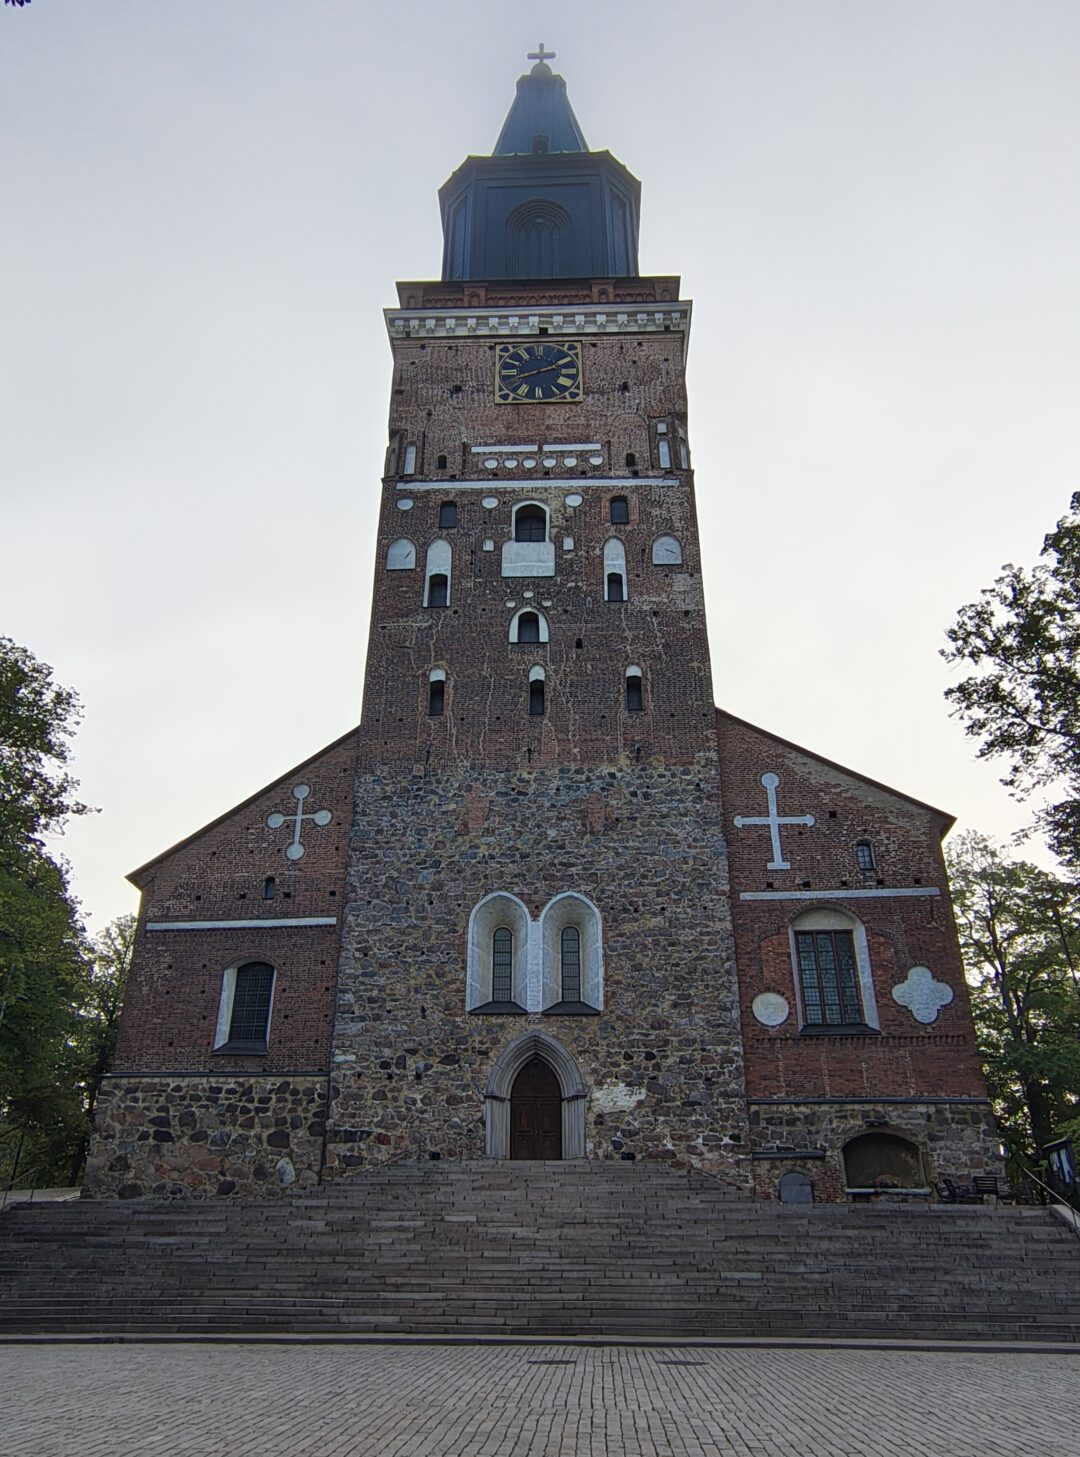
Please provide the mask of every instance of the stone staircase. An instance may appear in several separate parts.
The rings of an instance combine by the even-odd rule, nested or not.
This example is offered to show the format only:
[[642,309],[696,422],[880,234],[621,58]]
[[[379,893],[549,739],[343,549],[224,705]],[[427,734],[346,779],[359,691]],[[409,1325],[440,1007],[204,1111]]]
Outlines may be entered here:
[[1045,1210],[874,1204],[800,1207],[749,1201],[712,1179],[638,1163],[398,1164],[272,1201],[100,1201],[17,1207],[0,1216],[0,1333],[259,1334],[357,1334],[812,1338],[1080,1341],[1080,1241]]

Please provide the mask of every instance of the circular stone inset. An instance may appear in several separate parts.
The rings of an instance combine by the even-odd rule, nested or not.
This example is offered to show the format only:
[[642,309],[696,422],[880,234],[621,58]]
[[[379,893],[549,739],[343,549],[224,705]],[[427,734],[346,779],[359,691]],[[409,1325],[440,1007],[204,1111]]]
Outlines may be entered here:
[[575,492],[570,494],[565,497],[565,503],[567,507],[575,508],[581,505],[583,501],[583,496],[579,493]]
[[753,1015],[763,1026],[774,1027],[782,1025],[788,1018],[790,1011],[788,1002],[782,995],[772,992],[764,992],[754,998],[752,1004]]
[[413,508],[414,503],[412,499],[407,497],[402,497],[397,500],[396,504],[398,509],[402,511],[407,511]]
[[482,507],[486,509],[492,509],[498,506],[499,502],[498,498],[494,496],[489,495],[482,498],[481,503]]

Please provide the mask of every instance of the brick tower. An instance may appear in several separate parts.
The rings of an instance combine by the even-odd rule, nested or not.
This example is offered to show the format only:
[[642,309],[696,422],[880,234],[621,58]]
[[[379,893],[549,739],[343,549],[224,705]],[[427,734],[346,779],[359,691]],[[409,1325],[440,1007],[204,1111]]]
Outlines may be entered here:
[[[715,724],[687,427],[685,360],[691,312],[675,278],[637,275],[637,182],[609,153],[588,151],[564,89],[542,56],[522,80],[493,157],[470,158],[443,187],[443,281],[399,284],[399,307],[387,312],[393,380],[335,1026],[328,1163],[362,1162],[375,1139],[450,1156],[527,1151],[608,1157],[684,1157],[737,1171],[746,1155],[746,1114]],[[517,1094],[533,1078],[541,1093]]]

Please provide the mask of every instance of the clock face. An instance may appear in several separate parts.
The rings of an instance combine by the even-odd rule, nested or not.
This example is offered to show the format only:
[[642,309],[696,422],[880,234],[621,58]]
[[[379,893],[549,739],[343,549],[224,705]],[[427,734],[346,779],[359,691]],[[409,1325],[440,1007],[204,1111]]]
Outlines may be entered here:
[[546,340],[519,344],[498,344],[496,358],[496,402],[509,404],[580,401],[582,396],[580,343],[574,342],[554,342]]

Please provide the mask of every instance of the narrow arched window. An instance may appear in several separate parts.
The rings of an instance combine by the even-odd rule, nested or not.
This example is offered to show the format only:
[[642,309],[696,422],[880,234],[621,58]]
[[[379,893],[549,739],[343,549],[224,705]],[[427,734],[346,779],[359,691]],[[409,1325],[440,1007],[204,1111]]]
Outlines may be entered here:
[[856,843],[855,848],[856,863],[861,872],[872,872],[875,868],[875,861],[873,849],[871,842],[863,840]]
[[[628,500],[626,497],[618,496],[610,499],[609,518],[611,524],[626,524],[630,521]],[[633,456],[627,456],[628,465],[633,462]]]
[[627,671],[625,682],[625,699],[627,713],[639,713],[643,711],[643,696],[642,677],[640,669],[632,668]]
[[445,669],[433,669],[429,675],[428,715],[434,717],[443,715],[445,706]]
[[492,991],[491,1000],[499,1004],[513,1001],[512,977],[513,973],[513,938],[511,930],[506,927],[498,927],[492,934]]
[[576,1003],[581,1001],[581,971],[580,932],[576,926],[567,926],[561,931],[560,946],[561,994],[562,1001]]
[[447,467],[447,457],[444,453],[437,456],[437,464],[436,468],[440,470],[445,470]]
[[522,612],[519,617],[517,623],[517,642],[522,643],[540,643],[540,622],[538,614],[531,612]]
[[627,468],[634,468],[637,464],[636,455],[632,452],[627,452],[625,456],[625,464]]
[[532,543],[545,542],[547,538],[547,515],[543,508],[537,505],[529,504],[521,506],[516,512],[514,519],[514,538],[516,542],[527,542]]
[[545,683],[542,669],[537,677],[532,675],[536,673],[535,668],[530,675],[529,690],[529,716],[543,716],[545,712]]
[[611,602],[621,602],[625,601],[624,585],[622,577],[619,573],[609,573],[606,580],[606,601]]
[[440,529],[453,528],[458,525],[458,507],[456,503],[451,501],[440,504],[438,524]]
[[431,542],[426,555],[424,599],[424,607],[445,607],[449,605],[451,572],[452,568],[452,552],[449,543],[443,539]]
[[618,538],[611,538],[604,544],[603,555],[605,578],[605,600],[609,602],[622,602],[628,600],[626,559],[624,546]]

